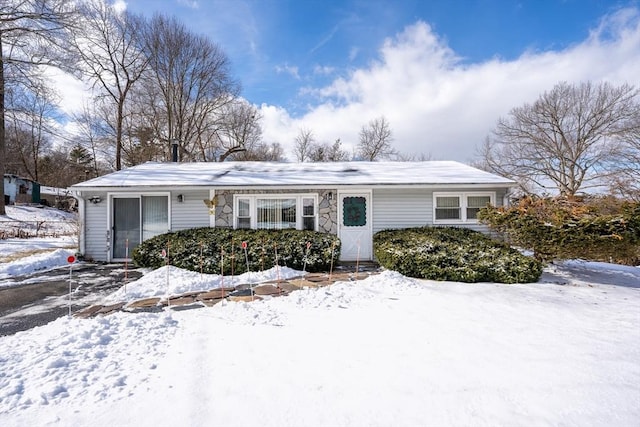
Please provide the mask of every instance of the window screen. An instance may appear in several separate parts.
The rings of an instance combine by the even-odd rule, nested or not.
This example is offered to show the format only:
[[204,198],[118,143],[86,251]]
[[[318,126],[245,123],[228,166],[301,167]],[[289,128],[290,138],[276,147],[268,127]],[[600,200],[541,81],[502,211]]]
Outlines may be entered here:
[[237,228],[246,229],[251,228],[250,199],[239,199],[238,202]]
[[315,230],[315,200],[312,198],[303,198],[303,207],[302,211],[303,215],[302,214],[303,228],[305,230]]
[[477,219],[477,215],[480,209],[485,207],[490,204],[491,200],[490,196],[469,196],[467,199],[467,220],[472,219]]
[[435,210],[436,220],[461,219],[460,202],[460,197],[456,196],[437,196],[436,199],[436,208]]

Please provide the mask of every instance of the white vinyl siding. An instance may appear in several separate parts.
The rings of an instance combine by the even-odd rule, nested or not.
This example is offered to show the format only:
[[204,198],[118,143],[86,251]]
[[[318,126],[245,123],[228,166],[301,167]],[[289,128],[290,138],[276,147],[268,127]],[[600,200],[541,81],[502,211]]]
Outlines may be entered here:
[[[174,231],[193,228],[206,227],[210,227],[210,221],[209,208],[204,201],[209,199],[209,193],[207,189],[202,191],[178,192],[174,190],[171,196],[171,230]],[[178,202],[177,195],[182,194],[182,202]]]
[[88,196],[100,196],[101,202],[97,204],[92,203],[87,200],[85,203],[85,216],[84,233],[85,244],[84,255],[86,259],[102,261],[106,261],[109,243],[108,234],[108,219],[107,198],[106,193],[93,192]]
[[373,233],[386,229],[393,229],[417,227],[428,225],[432,223],[432,192],[427,189],[403,189],[374,189],[372,198],[373,214]]

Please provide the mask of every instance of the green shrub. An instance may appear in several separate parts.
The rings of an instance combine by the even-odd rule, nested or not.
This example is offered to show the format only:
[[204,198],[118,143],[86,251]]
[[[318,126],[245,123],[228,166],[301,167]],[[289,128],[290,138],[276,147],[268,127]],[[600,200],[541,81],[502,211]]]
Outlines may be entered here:
[[[168,251],[169,263],[174,266],[194,271],[209,273],[240,274],[247,271],[247,257],[250,271],[261,271],[273,267],[276,263],[276,250],[279,265],[301,270],[305,267],[308,272],[328,271],[332,263],[336,264],[340,254],[340,241],[335,235],[310,231],[290,230],[238,230],[211,228],[196,228],[159,235],[145,241],[134,249],[132,259],[138,266],[156,268],[166,264],[166,260],[161,257],[163,249]],[[242,242],[246,242],[246,257]],[[307,253],[307,243],[311,244]]]
[[514,249],[493,240],[481,233],[469,229],[446,227],[424,227],[408,229],[380,231],[374,235],[374,252],[379,263],[388,269],[397,271],[406,276],[435,280],[470,282],[487,282],[516,283],[537,282],[542,272],[542,263],[530,257],[524,256]]
[[503,233],[512,244],[533,251],[535,257],[543,261],[577,258],[634,265],[640,262],[640,203],[625,202],[613,198],[592,196],[587,198],[547,198],[525,197],[512,207],[491,207],[482,209],[479,214],[479,219],[495,231]]

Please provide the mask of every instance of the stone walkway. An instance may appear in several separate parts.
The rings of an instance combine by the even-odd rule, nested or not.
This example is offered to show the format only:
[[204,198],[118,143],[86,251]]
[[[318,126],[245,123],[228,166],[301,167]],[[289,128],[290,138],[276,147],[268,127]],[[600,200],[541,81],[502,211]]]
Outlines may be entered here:
[[309,273],[304,276],[283,280],[272,280],[255,285],[241,284],[234,287],[218,288],[207,290],[190,292],[178,295],[173,295],[168,298],[155,297],[142,299],[129,302],[121,302],[109,305],[93,305],[75,313],[74,317],[85,318],[106,315],[120,311],[133,313],[162,311],[166,308],[180,310],[212,306],[224,300],[249,302],[262,299],[266,296],[271,297],[285,296],[296,290],[327,286],[339,281],[353,281],[365,279],[371,275],[379,273],[380,269],[376,264],[366,264],[356,271],[354,267],[351,272],[347,271],[350,267],[344,266],[338,271],[331,274],[325,273]]

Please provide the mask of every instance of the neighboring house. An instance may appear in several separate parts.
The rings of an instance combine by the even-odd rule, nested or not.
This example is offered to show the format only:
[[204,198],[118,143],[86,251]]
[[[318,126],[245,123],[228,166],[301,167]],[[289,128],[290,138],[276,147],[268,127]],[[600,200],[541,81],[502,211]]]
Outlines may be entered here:
[[63,188],[45,186],[41,186],[40,191],[40,202],[43,204],[65,210],[72,211],[76,209],[76,202],[71,190]]
[[4,194],[5,204],[26,203],[40,203],[40,185],[36,182],[30,179],[21,177],[13,174],[4,174]]
[[81,222],[80,251],[86,258],[102,261],[120,261],[130,257],[132,249],[142,241],[165,232],[198,227],[245,228],[297,228],[337,234],[341,240],[341,261],[373,259],[372,235],[383,229],[438,225],[454,225],[486,230],[476,219],[477,211],[488,204],[502,205],[510,188],[516,184],[510,180],[454,161],[429,161],[425,162],[358,162],[316,163],[227,162],[215,163],[146,163],[71,186],[79,203],[79,217]]

